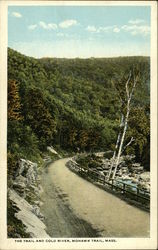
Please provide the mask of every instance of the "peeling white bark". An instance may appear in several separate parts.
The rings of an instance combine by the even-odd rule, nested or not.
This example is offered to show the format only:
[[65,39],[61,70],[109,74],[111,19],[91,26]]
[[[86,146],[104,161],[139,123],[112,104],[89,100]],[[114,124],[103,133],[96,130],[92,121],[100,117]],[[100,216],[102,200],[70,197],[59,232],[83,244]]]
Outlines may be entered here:
[[134,141],[136,140],[132,137],[131,137],[130,141],[125,145],[122,151],[122,154],[128,146]]
[[[119,151],[118,149],[117,159],[115,156],[116,154],[116,152],[114,152],[114,157],[116,158],[116,162],[114,158],[114,160],[112,164],[112,167],[110,168],[110,172],[114,166],[115,167],[113,173],[112,179],[114,179],[116,174],[117,169],[119,162],[119,161],[122,151],[124,141],[127,130],[128,125],[128,121],[130,110],[130,105],[133,93],[134,90],[137,82],[137,77],[135,78],[134,76],[134,80],[133,85],[130,93],[129,87],[129,83],[131,79],[132,75],[130,71],[128,79],[125,86],[126,90],[127,100],[126,110],[127,109],[124,123],[124,127],[121,139],[120,140]],[[111,172],[109,173],[109,179],[111,175]],[[131,144],[132,140],[130,143]],[[129,147],[129,142],[128,145]],[[126,146],[127,148],[127,145]]]
[[110,180],[111,179],[111,175],[115,162],[116,155],[118,147],[120,142],[121,136],[121,129],[123,126],[124,122],[124,118],[123,113],[121,117],[120,129],[117,139],[115,147],[115,150],[112,158],[112,162],[109,172],[108,179]]

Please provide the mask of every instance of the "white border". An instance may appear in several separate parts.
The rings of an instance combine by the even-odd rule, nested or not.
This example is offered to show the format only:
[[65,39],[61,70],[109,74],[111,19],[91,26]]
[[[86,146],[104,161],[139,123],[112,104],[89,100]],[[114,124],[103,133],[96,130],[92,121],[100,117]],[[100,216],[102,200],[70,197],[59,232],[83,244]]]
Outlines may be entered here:
[[[56,1],[50,0],[46,1],[30,0],[21,0],[17,1],[7,0],[5,1],[8,2],[8,5],[21,5],[25,6],[26,5],[30,5],[35,6],[40,5],[44,6],[42,5],[49,6],[47,5],[65,6],[90,6],[88,5],[95,6],[109,6],[107,5],[114,6],[126,6],[124,5],[129,6],[137,5],[142,6],[150,6],[155,2],[153,1],[92,1],[83,1],[85,0],[77,1]],[[4,1],[6,0],[1,0]]]
[[[106,249],[129,249],[157,249],[157,7],[156,1],[68,1],[17,1],[1,0],[0,5],[0,172],[0,237],[0,249]],[[122,6],[126,5],[131,6],[135,5],[144,6],[151,6],[151,78],[151,170],[151,224],[150,231],[151,233],[150,238],[114,238],[118,241],[115,243],[109,242],[104,244],[92,243],[52,243],[54,244],[46,243],[15,243],[15,239],[7,239],[6,216],[6,195],[7,191],[6,172],[6,165],[7,159],[6,155],[7,135],[7,6],[11,5],[35,5],[33,6],[42,5],[47,5],[84,6],[89,5],[94,6],[113,5]]]

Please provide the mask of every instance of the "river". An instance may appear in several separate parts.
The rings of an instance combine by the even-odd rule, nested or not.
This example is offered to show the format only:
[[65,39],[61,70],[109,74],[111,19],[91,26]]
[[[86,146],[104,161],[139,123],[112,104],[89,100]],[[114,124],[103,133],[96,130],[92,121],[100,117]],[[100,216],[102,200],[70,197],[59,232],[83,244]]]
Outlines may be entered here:
[[45,217],[45,222],[48,234],[52,237],[149,237],[150,221],[150,215],[149,213],[130,205],[124,201],[117,197],[97,187],[96,186],[80,177],[68,169],[65,164],[69,159],[61,159],[51,164],[46,168],[44,170],[41,177],[41,183],[43,190],[41,197],[43,204],[41,207],[41,211]]

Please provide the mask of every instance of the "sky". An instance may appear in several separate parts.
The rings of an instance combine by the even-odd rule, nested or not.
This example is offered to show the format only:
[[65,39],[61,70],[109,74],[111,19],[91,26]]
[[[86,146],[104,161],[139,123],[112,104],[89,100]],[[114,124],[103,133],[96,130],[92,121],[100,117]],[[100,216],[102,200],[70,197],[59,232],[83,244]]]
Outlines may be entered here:
[[8,46],[26,55],[38,58],[45,57],[72,58],[81,57],[79,58],[100,57],[134,56],[137,55],[150,56],[150,6],[8,6]]

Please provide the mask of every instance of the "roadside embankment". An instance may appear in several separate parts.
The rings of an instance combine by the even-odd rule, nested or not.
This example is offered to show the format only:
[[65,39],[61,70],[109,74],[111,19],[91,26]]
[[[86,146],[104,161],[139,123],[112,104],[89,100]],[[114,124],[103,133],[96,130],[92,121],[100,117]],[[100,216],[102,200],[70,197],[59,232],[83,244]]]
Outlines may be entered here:
[[[42,192],[42,189],[40,185],[40,181],[38,173],[39,171],[37,164],[25,159],[20,159],[19,163],[19,167],[15,178],[12,183],[12,187],[8,188],[8,199],[12,205],[8,209],[8,224],[11,220],[11,225],[8,225],[8,236],[11,237],[49,237],[49,235],[45,232],[46,227],[43,222],[44,218],[40,210],[41,203],[40,200],[40,192]],[[17,222],[16,221],[21,223],[20,231],[15,230],[16,226],[13,224]],[[13,223],[13,218],[10,218],[10,210],[14,208],[14,223]]]

